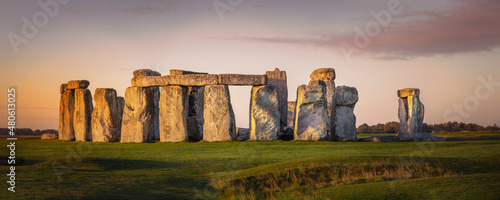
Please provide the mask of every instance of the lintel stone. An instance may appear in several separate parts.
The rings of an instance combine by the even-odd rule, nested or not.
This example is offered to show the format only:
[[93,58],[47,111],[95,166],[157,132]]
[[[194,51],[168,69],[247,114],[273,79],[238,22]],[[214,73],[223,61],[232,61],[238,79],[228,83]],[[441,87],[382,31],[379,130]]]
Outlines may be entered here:
[[133,74],[134,78],[137,77],[155,76],[161,76],[161,73],[158,72],[150,69],[140,69],[133,71]]
[[171,69],[170,71],[170,75],[180,75],[195,74],[207,74],[209,73],[201,72],[196,72],[183,70],[175,69]]
[[72,80],[67,83],[66,89],[87,89],[90,83],[89,81],[85,80]]
[[221,85],[250,85],[257,86],[266,85],[267,83],[267,76],[265,75],[255,75],[235,74],[219,74],[218,77],[218,84]]
[[408,88],[404,89],[398,90],[398,97],[405,98],[405,97],[418,95],[420,94],[420,90],[416,88]]
[[211,74],[187,74],[185,75],[176,75],[170,76],[169,81],[170,85],[192,86],[200,86],[213,85],[217,85],[218,81],[218,79],[217,75]]
[[169,82],[170,76],[151,76],[147,77],[136,77],[131,80],[131,82],[132,86],[137,87],[149,87],[164,86],[168,86],[169,84]]

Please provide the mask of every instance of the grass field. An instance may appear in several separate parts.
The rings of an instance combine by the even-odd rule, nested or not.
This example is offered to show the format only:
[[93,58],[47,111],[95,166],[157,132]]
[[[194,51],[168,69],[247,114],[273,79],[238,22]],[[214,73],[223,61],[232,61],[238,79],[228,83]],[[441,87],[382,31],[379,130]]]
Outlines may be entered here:
[[[36,137],[20,138],[16,143],[16,193],[7,191],[8,176],[3,175],[0,199],[458,199],[500,199],[500,132],[492,133],[450,133],[438,134],[447,137],[447,141],[430,143],[377,143],[359,142],[353,143],[280,141],[266,142],[244,141],[223,142],[171,143],[124,144],[118,143],[65,142],[57,140],[41,140]],[[2,172],[9,173],[5,161],[8,154],[7,141],[0,137],[0,157],[2,161]]]

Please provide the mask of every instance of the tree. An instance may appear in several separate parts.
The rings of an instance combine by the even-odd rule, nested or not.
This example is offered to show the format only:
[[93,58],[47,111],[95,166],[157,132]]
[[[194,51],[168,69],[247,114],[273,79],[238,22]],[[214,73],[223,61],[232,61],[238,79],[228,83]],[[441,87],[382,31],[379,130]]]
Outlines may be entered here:
[[361,125],[357,128],[357,133],[368,133],[369,131],[369,126],[365,123]]
[[399,126],[400,124],[396,122],[387,122],[384,127],[384,132],[387,133],[398,133],[399,131]]

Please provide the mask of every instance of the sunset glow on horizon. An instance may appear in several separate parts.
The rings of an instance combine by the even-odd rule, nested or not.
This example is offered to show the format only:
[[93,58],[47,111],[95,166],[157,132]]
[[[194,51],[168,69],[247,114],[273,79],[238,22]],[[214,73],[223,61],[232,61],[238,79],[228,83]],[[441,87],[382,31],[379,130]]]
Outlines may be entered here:
[[[425,106],[425,123],[433,124],[454,121],[487,125],[500,124],[500,2],[493,0],[468,1],[460,0],[435,1],[383,0],[327,1],[241,0],[231,4],[225,0],[203,1],[160,1],[116,0],[102,1],[11,0],[0,2],[0,58],[2,62],[1,87],[7,97],[7,88],[15,87],[17,91],[17,128],[57,129],[60,97],[59,86],[71,80],[89,80],[92,95],[96,88],[115,88],[119,96],[124,96],[125,89],[131,86],[132,72],[137,69],[149,68],[168,76],[170,68],[218,74],[232,73],[243,74],[264,74],[277,68],[287,72],[289,101],[295,101],[297,87],[310,81],[309,75],[317,68],[334,68],[336,72],[335,84],[356,87],[359,93],[359,101],[354,109],[357,119],[357,126],[366,123],[370,125],[398,120],[398,101],[397,90],[405,88],[420,88],[422,101]],[[250,86],[230,86],[231,99],[238,127],[248,127],[249,119]],[[7,112],[0,112],[0,124],[7,125]],[[7,100],[0,101],[0,108],[7,110]]]

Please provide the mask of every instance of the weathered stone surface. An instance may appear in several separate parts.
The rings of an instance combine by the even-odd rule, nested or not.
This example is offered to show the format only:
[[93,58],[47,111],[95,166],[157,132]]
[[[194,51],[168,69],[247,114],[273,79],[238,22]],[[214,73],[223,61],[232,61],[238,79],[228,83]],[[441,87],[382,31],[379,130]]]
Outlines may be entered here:
[[41,138],[42,140],[51,139],[58,139],[58,134],[56,133],[46,133],[42,134]]
[[160,139],[159,120],[159,114],[160,110],[159,106],[160,96],[160,88],[158,87],[151,87],[151,97],[150,101],[152,105],[151,120],[150,128],[152,136],[152,137],[154,140],[158,140]]
[[[420,93],[418,89],[404,89],[399,91],[397,95],[404,96],[399,98],[399,111],[398,113],[400,121],[400,127],[399,131],[398,136],[401,136],[410,134],[423,132],[422,128],[424,117],[424,105],[420,102],[419,93]],[[415,94],[413,95],[405,95],[407,94]]]
[[175,69],[171,69],[170,71],[170,75],[179,75],[194,74],[207,74],[209,73],[201,72],[196,72],[183,70]]
[[246,128],[238,128],[236,129],[237,133],[237,140],[241,141],[245,141],[250,139],[250,130]]
[[171,75],[169,81],[170,85],[192,86],[200,86],[213,85],[217,85],[218,83],[218,77],[217,75],[209,74],[189,74],[185,75]]
[[289,141],[294,139],[294,131],[293,127],[287,126],[286,125],[283,129],[283,135],[280,136],[280,140],[281,139],[285,141]]
[[234,74],[219,74],[218,77],[218,84],[221,85],[252,85],[256,86],[265,85],[267,84],[267,76],[265,75],[254,75]]
[[335,70],[332,68],[319,68],[312,72],[312,73],[310,76],[311,80],[321,80],[326,81],[331,80],[335,80],[336,76]]
[[89,89],[75,89],[75,105],[74,122],[75,141],[92,141],[92,135],[91,130],[92,132],[91,121],[93,108],[92,97],[91,93]]
[[295,101],[288,101],[287,106],[287,126],[294,128],[293,127],[294,119],[295,105]]
[[131,79],[131,82],[132,86],[137,87],[147,87],[164,86],[168,86],[169,84],[170,76],[146,76],[144,77],[135,77]]
[[121,130],[121,143],[131,143],[152,142],[151,125],[152,102],[150,101],[152,93],[151,88],[131,87],[127,87],[125,94],[125,105],[123,111]]
[[252,88],[250,110],[250,140],[277,140],[279,137],[278,133],[280,130],[280,113],[278,101],[278,95],[275,86],[254,86]]
[[137,69],[139,70],[135,70],[133,73],[134,78],[136,77],[140,77],[157,76],[161,76],[161,73],[158,72],[150,69]]
[[[276,89],[278,94],[278,101],[281,118],[280,121],[280,126],[281,124],[280,130],[284,130],[283,129],[288,123],[288,116],[287,112],[288,106],[287,107],[288,97],[288,93],[287,82],[286,71],[281,71],[277,68],[276,67],[274,71],[266,71],[267,81],[267,85],[273,86],[277,88]],[[293,120],[292,123],[293,125]]]
[[315,141],[328,140],[328,133],[330,125],[330,118],[329,120],[326,104],[325,94],[325,90],[323,86],[319,85],[300,85],[297,90],[297,97],[295,113],[294,124],[294,140]]
[[118,122],[117,120],[118,130],[118,136],[121,137],[121,131],[122,121],[123,113],[125,102],[125,101],[124,97],[118,96],[120,97],[117,97],[118,112],[117,114]]
[[118,106],[116,92],[114,89],[108,88],[97,88],[94,94],[95,107],[92,113],[92,141],[97,142],[118,142],[118,123],[117,125],[118,117]]
[[188,140],[187,115],[188,113],[187,88],[182,86],[166,86],[162,88],[160,100],[160,142],[179,142]]
[[402,98],[410,96],[419,96],[420,94],[420,89],[414,88],[405,88],[407,89],[398,90],[398,97]]
[[170,76],[161,76],[161,73],[150,69],[140,69],[133,72],[134,77],[131,82],[133,87],[150,87],[150,94],[147,96],[151,97],[147,100],[151,106],[150,132],[152,139],[156,140],[160,138],[159,131],[159,110],[160,88],[157,86],[165,86],[169,85]]
[[320,85],[324,87],[326,87],[326,83],[324,81],[320,80],[310,80],[308,85]]
[[325,96],[327,103],[327,107],[328,115],[330,119],[330,126],[331,124],[330,130],[334,130],[335,116],[335,99],[334,97],[336,88],[335,85],[335,81],[333,80],[311,80],[308,85],[323,85],[325,88]]
[[444,141],[445,139],[441,137],[436,137],[422,131],[422,127],[423,123],[425,110],[423,105],[419,98],[420,90],[415,88],[406,88],[398,91],[399,101],[399,109],[400,127],[398,135],[400,141],[407,142],[425,142],[440,141]]
[[60,94],[63,94],[67,89],[67,84],[65,83],[63,84],[61,84],[60,89]]
[[69,89],[87,89],[90,83],[89,81],[85,80],[73,80],[68,82],[66,88]]
[[336,88],[334,96],[335,108],[334,110],[335,114],[333,117],[334,118],[334,122],[332,134],[332,140],[344,142],[349,141],[357,141],[356,124],[356,118],[353,112],[356,103],[359,99],[357,89],[353,87],[344,86],[340,86]]
[[198,123],[195,116],[188,116],[187,119],[187,125],[188,141],[199,141],[203,139],[203,137],[201,133],[199,128]]
[[361,138],[357,140],[360,142],[392,142],[396,140],[398,138],[395,136],[372,136],[368,138]]
[[341,106],[337,106],[335,112],[335,126],[334,124],[335,129],[332,135],[332,140],[335,141],[345,142],[350,141],[357,141],[356,124],[356,118],[353,112],[354,108],[355,107]]
[[59,140],[74,141],[75,139],[74,126],[75,94],[74,90],[66,90],[61,96],[60,104],[59,119]]
[[340,86],[336,88],[335,93],[335,102],[336,106],[351,106],[356,104],[359,99],[357,89],[353,87],[344,86]]
[[204,106],[204,115],[203,136],[203,140],[208,142],[215,141],[227,141],[236,139],[236,130],[234,113],[231,105],[230,98],[229,90],[227,85],[210,85],[205,87]]
[[198,141],[203,140],[203,128],[204,118],[203,114],[204,106],[204,93],[205,87],[188,87],[189,94],[188,99],[189,103],[188,120],[188,131],[189,141]]

